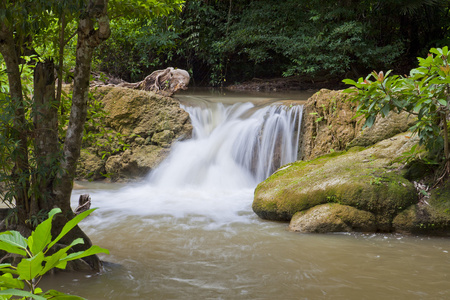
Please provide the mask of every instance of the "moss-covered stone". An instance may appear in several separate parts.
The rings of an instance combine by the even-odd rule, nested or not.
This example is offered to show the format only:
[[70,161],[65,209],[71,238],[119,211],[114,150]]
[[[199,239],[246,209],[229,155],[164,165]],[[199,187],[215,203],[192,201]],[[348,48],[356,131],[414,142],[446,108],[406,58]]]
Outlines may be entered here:
[[259,184],[255,191],[253,209],[257,215],[264,219],[289,221],[295,213],[307,210],[318,205],[328,203],[336,203],[353,207],[368,212],[373,213],[376,219],[377,231],[390,231],[393,218],[401,211],[418,201],[414,185],[404,178],[395,170],[398,166],[392,161],[418,141],[409,138],[405,133],[381,142],[367,149],[356,148],[345,152],[335,153],[317,158],[311,161],[301,161],[293,163],[282,168],[263,182]]
[[417,204],[410,207],[401,213],[394,219],[393,224],[394,227],[397,232],[419,234],[443,235],[450,236],[450,181],[448,181],[442,186],[431,191],[429,199],[423,199]]
[[372,232],[377,230],[377,221],[375,215],[372,213],[349,206],[335,203],[329,203],[316,206],[305,211],[299,212],[294,215],[290,223],[289,228],[292,231],[312,233],[341,232]]
[[105,161],[103,160],[97,155],[91,152],[94,149],[83,149],[80,154],[79,164],[77,170],[79,175],[86,179],[91,180],[97,180],[103,178],[105,173],[106,173],[105,168]]

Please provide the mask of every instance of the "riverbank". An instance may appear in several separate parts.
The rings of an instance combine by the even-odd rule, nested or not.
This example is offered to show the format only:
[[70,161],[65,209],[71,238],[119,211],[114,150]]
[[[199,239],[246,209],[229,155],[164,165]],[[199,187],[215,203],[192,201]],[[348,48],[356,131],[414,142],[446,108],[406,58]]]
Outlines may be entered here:
[[341,89],[345,88],[345,84],[335,79],[319,78],[314,79],[303,77],[294,76],[290,77],[268,78],[265,79],[257,78],[241,83],[231,85],[226,87],[226,88],[230,90],[245,91],[270,91],[277,92],[275,91],[312,90],[319,90],[324,88],[334,90]]

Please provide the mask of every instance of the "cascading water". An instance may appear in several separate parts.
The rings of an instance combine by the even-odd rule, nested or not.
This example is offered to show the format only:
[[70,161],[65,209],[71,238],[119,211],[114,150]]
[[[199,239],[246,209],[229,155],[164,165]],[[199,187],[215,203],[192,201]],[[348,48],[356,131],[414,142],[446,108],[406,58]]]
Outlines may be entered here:
[[208,107],[198,106],[182,106],[190,115],[193,127],[193,139],[175,145],[169,158],[156,171],[152,173],[149,180],[157,186],[201,186],[207,188],[232,188],[253,187],[259,182],[266,178],[282,165],[296,160],[298,148],[302,111],[302,105],[292,105],[288,106],[276,104],[256,109],[253,103],[237,103],[226,106],[221,103],[209,103]]
[[[142,182],[129,185],[113,192],[91,193],[94,205],[101,208],[101,213],[113,216],[115,221],[134,215],[156,218],[173,217],[174,226],[191,227],[205,226],[209,228],[216,228],[237,222],[242,223],[252,222],[254,216],[251,209],[253,191],[257,184],[268,176],[280,166],[296,160],[302,112],[302,105],[275,103],[259,107],[250,102],[244,103],[225,104],[198,99],[191,105],[181,105],[190,115],[193,128],[193,138],[177,143],[172,147],[169,157]],[[105,220],[98,218],[98,226],[109,226]]]

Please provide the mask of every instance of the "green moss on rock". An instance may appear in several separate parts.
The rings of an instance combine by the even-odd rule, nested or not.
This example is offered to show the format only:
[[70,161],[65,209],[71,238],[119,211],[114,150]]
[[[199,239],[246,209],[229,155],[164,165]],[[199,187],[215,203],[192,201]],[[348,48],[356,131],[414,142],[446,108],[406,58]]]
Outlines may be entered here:
[[391,231],[393,218],[401,211],[418,201],[414,185],[404,178],[394,169],[398,166],[393,163],[393,159],[411,147],[412,143],[416,143],[404,134],[381,142],[367,149],[352,149],[346,152],[335,153],[317,158],[311,161],[300,161],[284,167],[266,180],[258,185],[255,191],[253,206],[254,212],[262,218],[272,220],[289,221],[295,213],[305,211],[318,205],[332,203],[348,206],[371,213],[375,216],[378,231]]
[[410,207],[401,213],[394,219],[393,224],[394,227],[397,232],[418,234],[441,235],[450,236],[450,181],[447,181],[445,184],[431,191],[430,199],[424,199],[419,203]]

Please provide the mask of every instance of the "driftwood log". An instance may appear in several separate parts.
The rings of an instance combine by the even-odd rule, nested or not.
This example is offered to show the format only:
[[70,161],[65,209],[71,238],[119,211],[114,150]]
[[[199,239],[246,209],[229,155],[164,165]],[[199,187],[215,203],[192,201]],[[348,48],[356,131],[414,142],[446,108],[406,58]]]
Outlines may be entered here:
[[79,198],[79,203],[78,207],[74,210],[74,213],[77,215],[91,208],[91,198],[89,194],[81,194]]
[[101,74],[94,74],[94,81],[92,82],[92,86],[112,85],[155,92],[164,96],[172,96],[177,90],[186,90],[190,80],[190,76],[188,72],[182,69],[177,69],[170,67],[163,70],[154,71],[143,80],[135,83],[129,83],[117,78],[108,78]]

